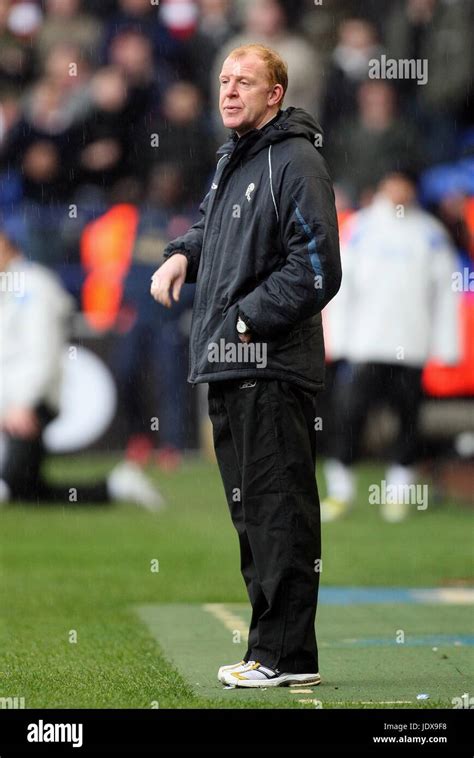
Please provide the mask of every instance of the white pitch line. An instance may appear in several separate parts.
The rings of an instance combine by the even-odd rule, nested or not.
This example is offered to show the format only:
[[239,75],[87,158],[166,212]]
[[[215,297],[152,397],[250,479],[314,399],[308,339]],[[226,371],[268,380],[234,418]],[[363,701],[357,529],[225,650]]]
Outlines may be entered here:
[[461,604],[470,605],[474,604],[474,589],[462,587],[446,587],[444,588],[416,589],[412,591],[414,596],[420,603],[453,604]]
[[237,630],[242,636],[243,642],[248,640],[248,628],[246,624],[241,618],[230,611],[224,604],[209,603],[202,606],[204,610],[212,614],[216,618],[229,630],[233,633]]
[[[415,701],[394,700],[396,701],[352,701],[355,702],[360,702],[360,704],[365,704],[369,705],[376,704],[410,704],[414,702]],[[339,705],[340,704],[341,704],[346,701],[340,701]]]
[[[387,704],[411,704],[414,702],[412,701],[395,700],[397,701],[351,701],[357,703],[370,705]],[[319,702],[324,703],[324,701],[317,700],[313,699],[299,699],[298,702],[305,703],[310,703]],[[349,701],[330,701],[326,701],[328,705],[344,705]]]

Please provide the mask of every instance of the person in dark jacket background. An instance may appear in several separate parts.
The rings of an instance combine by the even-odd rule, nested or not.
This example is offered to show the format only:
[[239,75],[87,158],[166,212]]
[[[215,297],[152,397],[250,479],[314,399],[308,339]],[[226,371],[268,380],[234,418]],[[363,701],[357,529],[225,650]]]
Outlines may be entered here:
[[232,129],[232,138],[218,150],[218,163],[212,184],[200,207],[200,220],[183,236],[169,243],[165,251],[166,262],[153,274],[151,292],[156,300],[169,308],[178,299],[183,282],[197,282],[190,339],[189,383],[209,382],[209,411],[213,427],[216,454],[232,519],[239,537],[242,571],[252,608],[247,652],[242,662],[220,667],[218,677],[222,683],[243,687],[266,687],[298,683],[319,684],[318,653],[314,626],[321,565],[320,508],[315,473],[316,393],[324,383],[324,347],[320,312],[340,288],[341,274],[337,222],[333,189],[326,165],[317,148],[322,146],[322,132],[312,117],[301,108],[281,108],[288,82],[287,66],[276,51],[261,45],[247,45],[233,50],[224,62],[220,77],[220,110],[225,127]]

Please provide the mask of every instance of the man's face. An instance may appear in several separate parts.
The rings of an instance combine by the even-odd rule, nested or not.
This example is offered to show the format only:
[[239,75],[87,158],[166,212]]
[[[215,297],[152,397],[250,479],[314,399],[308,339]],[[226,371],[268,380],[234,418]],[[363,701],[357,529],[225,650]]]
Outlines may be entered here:
[[403,175],[394,173],[386,177],[380,184],[380,190],[383,195],[391,201],[393,205],[397,206],[399,205],[408,206],[412,205],[416,198],[416,192],[415,185],[407,178]]
[[237,59],[229,57],[224,62],[220,76],[220,96],[219,105],[224,127],[238,131],[239,136],[264,124],[277,109],[281,99],[282,89],[281,85],[270,86],[268,74],[264,62],[253,52]]

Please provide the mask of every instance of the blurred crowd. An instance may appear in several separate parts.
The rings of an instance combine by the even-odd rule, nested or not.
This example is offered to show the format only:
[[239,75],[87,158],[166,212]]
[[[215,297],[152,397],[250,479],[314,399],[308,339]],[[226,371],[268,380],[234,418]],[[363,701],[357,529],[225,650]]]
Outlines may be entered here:
[[[111,359],[126,409],[126,431],[132,456],[145,455],[152,443],[143,432],[144,419],[150,417],[150,399],[136,388],[151,375],[158,390],[163,447],[171,456],[185,445],[187,334],[193,289],[186,286],[179,307],[168,313],[149,298],[149,278],[160,262],[165,245],[191,225],[213,175],[216,148],[226,139],[218,113],[218,71],[228,51],[245,42],[262,42],[276,48],[288,63],[290,83],[284,106],[304,107],[320,121],[325,135],[322,148],[334,179],[341,223],[355,210],[369,205],[382,178],[397,169],[414,174],[421,203],[441,220],[469,271],[474,257],[474,106],[472,98],[474,5],[471,0],[347,0],[159,0],[0,0],[0,218],[15,216],[22,229],[22,246],[27,258],[56,270],[93,332],[119,334]],[[370,60],[382,58],[428,60],[428,76],[425,84],[411,78],[370,78]]]

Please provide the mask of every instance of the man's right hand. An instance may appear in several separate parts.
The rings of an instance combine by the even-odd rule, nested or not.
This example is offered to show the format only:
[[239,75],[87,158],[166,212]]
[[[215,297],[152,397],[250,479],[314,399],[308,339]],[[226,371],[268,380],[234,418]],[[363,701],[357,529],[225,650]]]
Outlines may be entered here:
[[152,296],[156,301],[169,308],[173,305],[170,295],[170,291],[175,302],[178,302],[181,289],[185,280],[188,262],[186,256],[180,253],[175,253],[153,274],[151,287],[150,291]]
[[26,407],[15,407],[8,410],[0,423],[0,428],[14,437],[22,439],[33,439],[39,435],[40,431],[39,421],[34,410]]

